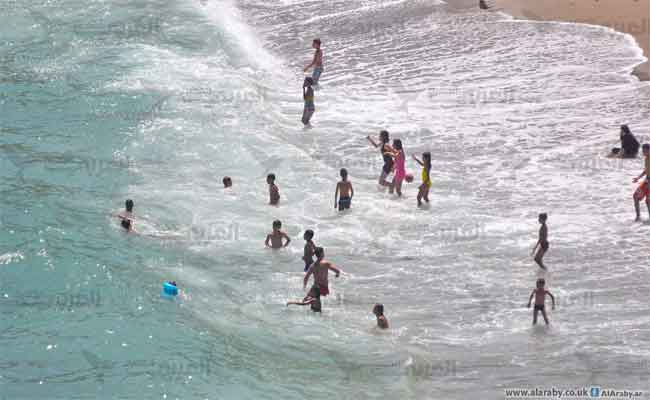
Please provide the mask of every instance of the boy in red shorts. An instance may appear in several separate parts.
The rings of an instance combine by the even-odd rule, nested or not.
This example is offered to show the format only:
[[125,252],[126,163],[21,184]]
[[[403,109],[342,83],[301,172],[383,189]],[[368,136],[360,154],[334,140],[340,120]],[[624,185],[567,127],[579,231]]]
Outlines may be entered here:
[[338,278],[341,272],[334,264],[324,260],[324,249],[321,247],[316,247],[315,254],[317,259],[315,263],[312,264],[305,275],[303,288],[306,288],[308,282],[311,275],[314,275],[314,283],[307,297],[315,298],[316,296],[311,292],[318,288],[320,296],[326,296],[329,294],[328,283],[328,274],[329,270],[335,271],[335,276]]
[[640,201],[645,198],[646,203],[648,211],[650,217],[650,144],[645,143],[642,147],[643,154],[644,158],[644,170],[638,177],[633,180],[635,183],[645,176],[645,178],[639,187],[638,187],[633,196],[635,204],[636,217],[636,221],[641,221],[640,210]]

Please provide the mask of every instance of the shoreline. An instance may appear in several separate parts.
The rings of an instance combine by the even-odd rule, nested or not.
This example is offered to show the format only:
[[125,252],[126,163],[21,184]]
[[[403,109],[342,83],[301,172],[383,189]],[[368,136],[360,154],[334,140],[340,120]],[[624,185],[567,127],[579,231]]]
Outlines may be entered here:
[[[582,23],[603,26],[631,35],[642,50],[646,59],[650,59],[650,0],[500,0],[485,0],[490,7],[490,11],[503,11],[518,19],[541,20]],[[650,81],[650,60],[635,67],[632,73],[642,81]],[[473,7],[478,10],[478,0],[449,0],[450,6],[464,8]]]

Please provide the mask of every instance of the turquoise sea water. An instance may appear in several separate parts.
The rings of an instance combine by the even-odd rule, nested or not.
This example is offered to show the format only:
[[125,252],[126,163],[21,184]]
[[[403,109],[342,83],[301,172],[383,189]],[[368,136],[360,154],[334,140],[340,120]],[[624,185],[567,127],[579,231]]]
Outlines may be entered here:
[[[643,295],[648,290],[648,225],[632,225],[631,181],[641,164],[603,159],[603,153],[616,144],[618,124],[628,123],[641,139],[650,139],[649,88],[628,73],[643,58],[630,38],[606,29],[581,25],[513,21],[504,15],[449,11],[445,5],[424,1],[204,1],[53,1],[24,4],[0,0],[0,350],[0,399],[140,399],[503,398],[503,388],[600,385],[647,390],[650,327]],[[416,185],[406,186],[404,199],[395,199],[375,187],[381,159],[364,138],[385,128],[403,139],[408,155],[434,151],[434,186],[429,210],[415,209]],[[302,297],[302,232],[310,227],[329,258],[346,272],[333,285],[322,316],[283,304]],[[528,255],[536,238],[536,214],[542,210],[550,214],[549,288],[559,298],[551,329],[532,329],[525,303],[538,273]],[[323,37],[326,63],[311,130],[300,127],[302,66],[309,61],[311,38]],[[332,207],[334,186],[341,166],[349,169],[357,193],[351,213],[339,216]],[[277,217],[294,241],[287,250],[268,252],[262,242]],[[122,208],[125,198],[134,199],[138,234],[124,234],[110,214]],[[283,198],[280,208],[268,207],[265,175],[275,171]],[[392,331],[377,333],[370,311],[375,301],[385,303]],[[163,280],[177,280],[185,294],[173,302],[159,296]],[[220,187],[223,175],[233,176],[234,189],[226,192]],[[406,166],[419,178],[415,163]]]

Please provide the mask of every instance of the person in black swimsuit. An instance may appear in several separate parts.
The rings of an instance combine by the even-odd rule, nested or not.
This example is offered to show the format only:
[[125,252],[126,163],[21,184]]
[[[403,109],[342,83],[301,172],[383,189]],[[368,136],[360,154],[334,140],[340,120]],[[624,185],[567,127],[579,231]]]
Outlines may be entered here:
[[393,160],[392,155],[395,151],[390,145],[389,132],[383,129],[380,133],[379,142],[377,142],[367,135],[367,139],[375,148],[379,148],[382,155],[384,164],[383,163],[382,171],[380,175],[378,183],[382,186],[391,186],[391,183],[387,181],[387,177],[393,172],[393,168],[394,164]]

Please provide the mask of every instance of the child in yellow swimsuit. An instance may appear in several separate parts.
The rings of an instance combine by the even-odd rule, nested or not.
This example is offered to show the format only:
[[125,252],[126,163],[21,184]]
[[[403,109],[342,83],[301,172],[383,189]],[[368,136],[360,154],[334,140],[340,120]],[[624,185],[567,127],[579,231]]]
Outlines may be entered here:
[[413,159],[419,164],[423,167],[422,172],[422,183],[419,187],[419,191],[417,197],[418,207],[422,206],[422,199],[428,203],[429,201],[428,196],[431,185],[432,185],[430,177],[431,165],[431,152],[426,152],[422,154],[422,160],[420,160],[413,154]]

